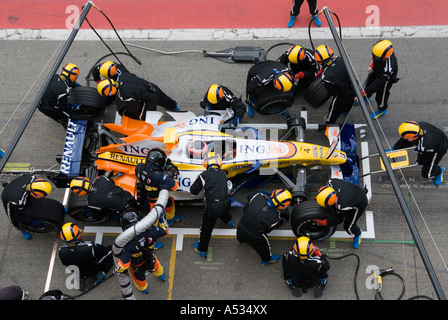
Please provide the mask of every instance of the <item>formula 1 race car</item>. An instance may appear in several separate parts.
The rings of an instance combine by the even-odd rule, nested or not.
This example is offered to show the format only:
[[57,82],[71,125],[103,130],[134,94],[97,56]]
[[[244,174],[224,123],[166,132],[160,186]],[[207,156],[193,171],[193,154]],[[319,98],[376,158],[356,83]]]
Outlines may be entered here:
[[[243,127],[235,129],[226,128],[226,123],[233,115],[231,109],[198,116],[191,112],[167,112],[173,121],[161,121],[162,116],[166,116],[162,112],[152,111],[147,112],[145,121],[132,119],[125,116],[116,118],[115,123],[100,123],[92,121],[90,117],[84,114],[76,119],[71,118],[68,125],[64,153],[62,157],[60,174],[58,178],[65,177],[66,182],[76,176],[85,176],[92,180],[97,176],[107,171],[117,184],[134,195],[136,182],[135,167],[139,162],[144,162],[148,151],[153,148],[163,148],[177,169],[177,178],[179,189],[170,193],[176,200],[185,201],[203,198],[203,193],[195,196],[189,192],[189,188],[199,174],[205,169],[202,162],[205,155],[212,151],[221,155],[223,162],[222,168],[226,172],[230,181],[240,181],[234,185],[234,194],[241,185],[241,177],[279,177],[293,195],[294,205],[309,199],[305,190],[306,180],[306,168],[316,166],[331,166],[344,164],[347,160],[346,152],[336,150],[327,158],[329,147],[305,142],[305,120],[300,117],[292,117],[287,122],[287,128],[274,140],[265,140],[257,128]],[[104,215],[97,212],[93,214],[86,204],[86,200],[71,193],[68,204],[68,212],[77,219],[95,223],[104,221]],[[300,220],[293,213],[300,210],[294,209],[291,219],[295,233]],[[295,167],[295,177],[290,177],[281,170]],[[313,208],[321,215],[324,208]],[[294,135],[296,140],[286,140]]]

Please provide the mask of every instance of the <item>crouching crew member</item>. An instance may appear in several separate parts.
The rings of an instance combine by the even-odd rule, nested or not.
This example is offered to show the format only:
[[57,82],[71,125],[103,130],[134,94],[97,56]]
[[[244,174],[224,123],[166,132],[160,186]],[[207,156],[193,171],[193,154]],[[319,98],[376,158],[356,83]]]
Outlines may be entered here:
[[413,121],[408,121],[400,124],[398,131],[401,137],[392,148],[395,150],[415,146],[418,153],[417,163],[422,166],[421,175],[427,179],[433,179],[435,185],[438,186],[443,182],[444,168],[438,165],[446,153],[448,148],[448,139],[445,133],[440,129],[424,121],[417,122]]
[[224,86],[216,84],[212,84],[208,89],[202,101],[200,102],[200,106],[204,109],[206,114],[208,111],[219,110],[223,110],[230,109],[235,114],[231,120],[231,126],[235,129],[242,120],[247,109],[246,105],[242,102],[241,98],[237,98],[230,89]]
[[312,244],[309,238],[303,236],[298,238],[289,252],[283,254],[282,258],[283,276],[288,286],[296,297],[301,295],[299,288],[306,292],[306,289],[311,288],[317,285],[314,295],[317,298],[323,295],[327,283],[328,271],[330,267],[329,263],[325,255],[321,253],[318,247]]
[[237,238],[240,243],[247,243],[257,252],[261,259],[263,265],[266,265],[277,262],[281,255],[272,255],[270,243],[267,234],[285,223],[289,220],[289,214],[288,207],[293,199],[289,190],[279,189],[274,191],[270,195],[263,191],[253,193],[249,194],[247,198],[249,202],[244,206],[243,216],[240,221],[237,228]]
[[78,266],[81,278],[80,285],[80,290],[83,291],[93,286],[88,284],[89,278],[94,278],[93,287],[106,279],[106,274],[113,268],[113,256],[111,246],[106,246],[88,241],[82,241],[81,236],[82,231],[76,224],[69,222],[64,224],[60,233],[60,238],[65,242],[59,249],[59,256],[62,264],[66,266]]
[[[362,231],[356,223],[363,214],[368,204],[368,199],[366,193],[366,191],[355,184],[339,179],[332,179],[328,181],[327,185],[320,188],[316,196],[316,199],[319,205],[323,207],[332,207],[340,217],[340,220],[343,220],[343,228],[348,234],[354,237],[353,244],[353,248],[358,248],[361,242],[361,237]],[[326,225],[329,221],[321,220],[316,220],[317,225]]]

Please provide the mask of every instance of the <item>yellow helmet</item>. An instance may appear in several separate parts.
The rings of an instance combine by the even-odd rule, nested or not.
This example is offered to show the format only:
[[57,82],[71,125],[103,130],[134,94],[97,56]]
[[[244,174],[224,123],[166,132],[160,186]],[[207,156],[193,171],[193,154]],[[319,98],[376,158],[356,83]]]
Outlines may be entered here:
[[102,95],[103,96],[112,96],[116,94],[118,89],[118,82],[115,81],[111,79],[107,79],[100,81],[97,86],[98,93]]
[[31,193],[29,194],[35,198],[41,198],[45,197],[51,193],[52,188],[50,183],[44,179],[35,179],[34,181],[27,185],[26,190],[27,191]]
[[284,189],[277,189],[272,192],[271,196],[271,200],[276,208],[281,210],[285,209],[291,204],[292,200],[292,196],[290,192],[288,190]]
[[203,162],[204,167],[207,168],[211,165],[217,165],[220,167],[222,167],[222,160],[219,154],[215,154],[215,152],[209,152]]
[[377,42],[373,47],[372,52],[374,56],[374,57],[385,60],[386,59],[390,58],[393,52],[393,47],[392,43],[388,40],[384,40]]
[[413,121],[408,121],[403,123],[399,126],[398,131],[400,135],[403,139],[411,140],[415,140],[416,139],[421,135],[422,135],[422,131],[417,122]]
[[291,63],[296,64],[300,61],[302,61],[305,57],[305,49],[299,45],[297,45],[290,48],[287,53],[288,59]]
[[285,92],[286,92],[292,89],[293,85],[293,80],[290,74],[286,72],[276,74],[273,81],[274,87],[278,90]]
[[319,63],[320,64],[326,64],[329,60],[333,58],[334,54],[334,53],[331,48],[325,45],[320,45],[320,46],[316,48],[314,55],[315,55],[315,61]]
[[87,194],[90,191],[91,187],[90,181],[88,178],[80,176],[73,179],[70,183],[70,188],[72,192],[76,195],[83,196]]
[[328,207],[333,205],[336,203],[337,199],[337,195],[335,190],[331,187],[327,186],[322,186],[319,190],[315,198],[320,206],[324,207]]
[[62,67],[61,74],[71,81],[72,83],[76,81],[79,75],[79,69],[76,65],[72,63],[69,63]]
[[306,259],[310,256],[314,249],[314,247],[309,238],[304,236],[300,236],[296,241],[293,246],[293,250],[300,258],[301,259]]
[[63,241],[70,242],[78,240],[80,240],[80,236],[82,231],[78,226],[71,222],[68,222],[63,225],[61,230],[60,233],[60,237]]
[[99,71],[102,77],[105,78],[111,78],[115,76],[117,71],[116,65],[114,62],[110,61],[106,61],[100,66]]
[[218,85],[216,84],[212,84],[208,89],[206,95],[209,102],[213,104],[216,104],[223,98],[224,94],[223,89]]

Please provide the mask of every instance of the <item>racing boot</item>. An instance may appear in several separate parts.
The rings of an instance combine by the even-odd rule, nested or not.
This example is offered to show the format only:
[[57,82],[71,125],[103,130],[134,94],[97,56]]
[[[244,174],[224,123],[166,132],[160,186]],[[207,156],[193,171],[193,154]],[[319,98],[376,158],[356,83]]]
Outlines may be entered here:
[[98,275],[94,285],[96,286],[97,285],[102,282],[106,279],[106,276],[104,272],[102,270]]
[[438,186],[443,182],[444,168],[445,167],[441,167],[441,173],[437,176],[435,177],[434,181],[434,185]]
[[325,279],[320,278],[319,280],[318,278],[318,288],[317,286],[316,290],[314,294],[314,297],[318,298],[322,296],[324,292],[327,282],[327,280]]
[[249,116],[250,117],[254,117],[254,110],[253,106],[249,104],[247,109],[247,113]]
[[154,250],[157,250],[161,249],[164,245],[163,243],[159,242],[155,242],[154,246],[153,247]]
[[234,227],[234,223],[233,220],[234,219],[230,220],[227,224],[229,228],[233,228]]
[[207,255],[207,252],[201,251],[199,249],[199,244],[200,243],[196,242],[194,244],[194,250],[202,257],[200,258],[206,259]]
[[388,113],[387,109],[383,110],[378,110],[374,112],[370,113],[371,119],[373,120],[377,119],[382,116],[387,114]]
[[294,23],[296,19],[296,16],[290,16],[290,20],[288,22],[288,26],[289,28],[293,27]]
[[175,215],[174,218],[170,219],[167,219],[168,225],[170,225],[176,222],[180,222],[180,221],[184,220],[185,216],[183,215]]
[[24,239],[29,240],[31,239],[31,234],[28,232],[24,230],[21,230],[22,234]]
[[262,261],[262,265],[268,265],[276,262],[280,259],[280,255],[272,255],[270,260],[265,262],[266,261]]
[[321,26],[321,22],[319,18],[318,19],[318,15],[311,15],[311,17],[314,21],[317,27],[320,27]]
[[163,272],[162,275],[158,276],[158,277],[161,281],[165,281],[166,279],[165,275],[164,274]]
[[361,240],[362,230],[359,235],[354,237],[353,242],[353,248],[356,249],[358,248],[361,242]]

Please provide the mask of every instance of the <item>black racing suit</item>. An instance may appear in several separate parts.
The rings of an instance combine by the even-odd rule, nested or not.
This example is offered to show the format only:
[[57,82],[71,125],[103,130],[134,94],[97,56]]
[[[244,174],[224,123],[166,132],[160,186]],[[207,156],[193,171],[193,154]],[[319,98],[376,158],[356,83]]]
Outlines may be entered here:
[[20,229],[18,223],[21,222],[27,225],[31,224],[34,221],[31,219],[26,219],[25,208],[29,192],[26,191],[26,187],[35,179],[35,175],[25,174],[11,181],[5,186],[1,196],[3,204],[5,211],[15,228]]
[[114,180],[110,179],[105,176],[100,176],[94,180],[92,184],[92,188],[87,196],[87,202],[90,207],[98,208],[100,210],[110,210],[116,212],[123,212],[127,206],[132,205],[136,206],[135,200],[132,194],[125,190],[115,184]]
[[319,256],[313,255],[305,259],[301,259],[292,249],[288,252],[283,254],[282,258],[283,276],[285,280],[291,279],[294,286],[300,288],[310,288],[318,284],[318,279],[323,279],[328,277],[327,271],[331,268],[325,254]]
[[375,100],[380,111],[385,111],[388,107],[388,101],[390,94],[390,90],[393,84],[397,82],[398,66],[397,60],[395,54],[393,53],[390,58],[385,60],[379,59],[372,59],[372,71],[369,75],[364,89],[366,96],[370,98],[375,93]]
[[290,69],[282,63],[277,61],[267,60],[257,63],[249,69],[246,81],[246,103],[250,103],[256,105],[256,97],[261,91],[265,90],[268,85],[272,86],[273,80],[276,74],[284,72],[290,73]]
[[168,110],[173,111],[177,108],[177,102],[164,93],[158,86],[153,83],[150,83],[144,79],[139,77],[134,74],[126,72],[122,72],[117,81],[119,85],[117,96],[117,109],[120,115],[125,115],[134,119],[144,120],[146,111],[155,111],[157,106],[161,106]]
[[328,124],[336,123],[336,121],[343,112],[349,112],[353,105],[356,94],[351,83],[344,61],[339,57],[335,57],[330,65],[324,67],[322,74],[322,79],[325,86],[331,96],[333,97],[329,107],[329,112],[325,122]]
[[79,85],[75,82],[73,83],[64,77],[58,74],[54,74],[38,105],[38,108],[42,113],[65,126],[66,126],[68,122],[69,116],[73,111],[73,107],[69,104],[68,99],[70,90],[74,87]]
[[357,224],[358,219],[362,216],[368,204],[368,199],[365,190],[354,184],[341,179],[332,179],[328,181],[328,186],[332,187],[336,192],[338,197],[337,202],[334,206],[336,212],[343,217],[343,228],[349,235],[356,236],[360,236],[361,231]]
[[190,188],[190,192],[195,195],[198,195],[203,188],[204,192],[204,198],[205,206],[203,211],[199,241],[199,251],[207,252],[210,239],[214,226],[218,218],[227,223],[231,221],[232,217],[230,213],[231,203],[230,191],[228,187],[228,182],[226,173],[217,165],[210,165],[208,169],[200,174]]
[[[300,9],[304,1],[305,0],[293,0],[292,6],[290,14],[292,16],[298,16],[300,12]],[[309,7],[309,11],[311,15],[316,15],[318,12],[317,0],[307,0]]]
[[111,250],[111,246],[106,247],[106,246],[88,241],[80,241],[73,243],[66,243],[59,248],[59,256],[62,264],[66,266],[74,265],[78,267],[81,276],[84,277],[96,276],[101,272],[107,273],[113,267],[113,255]]
[[237,228],[237,238],[240,243],[248,243],[260,256],[263,262],[268,262],[272,256],[270,244],[267,235],[268,233],[286,223],[289,219],[289,211],[286,209],[281,211],[272,206],[268,205],[268,201],[270,201],[270,196],[263,192],[249,194],[247,198],[249,202],[244,207],[243,216],[240,221]]
[[218,103],[214,104],[209,102],[206,94],[203,99],[200,103],[201,108],[205,109],[214,110],[225,110],[228,108],[234,112],[234,116],[238,118],[240,123],[247,109],[246,105],[242,102],[241,98],[237,98],[230,89],[224,86],[218,85],[222,88],[224,96]]
[[394,150],[415,146],[418,153],[417,163],[423,166],[421,172],[422,176],[429,179],[434,178],[441,173],[441,168],[438,164],[446,153],[448,148],[448,139],[445,133],[440,129],[426,122],[422,121],[418,123],[424,134],[414,141],[411,142],[405,139],[401,138],[394,144]]
[[304,83],[308,84],[312,82],[315,78],[318,71],[319,71],[319,67],[314,57],[314,53],[312,50],[304,48],[305,52],[305,57],[302,61],[298,61],[298,63],[291,63],[288,58],[288,50],[279,57],[279,61],[290,68],[292,72],[293,80],[297,73],[302,72],[306,75],[301,79],[300,78],[299,84]]

